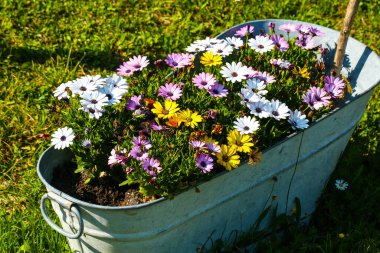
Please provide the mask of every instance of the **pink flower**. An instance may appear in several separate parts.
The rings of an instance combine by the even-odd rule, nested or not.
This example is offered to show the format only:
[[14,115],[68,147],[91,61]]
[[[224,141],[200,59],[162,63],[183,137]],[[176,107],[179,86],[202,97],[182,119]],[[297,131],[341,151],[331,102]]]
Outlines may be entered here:
[[207,89],[211,88],[211,86],[215,84],[216,80],[213,75],[208,73],[203,72],[198,74],[192,79],[194,84],[194,85],[200,89]]
[[157,175],[162,169],[160,162],[156,159],[152,158],[148,158],[144,160],[143,161],[142,166],[145,171],[149,174],[155,178]]
[[212,157],[210,155],[203,153],[198,153],[196,157],[196,161],[197,167],[201,169],[203,173],[207,173],[211,171],[212,170],[214,165]]
[[158,95],[166,98],[166,100],[172,100],[174,101],[178,99],[182,96],[182,90],[180,85],[170,83],[166,83],[165,86],[160,86]]
[[128,158],[127,154],[126,156],[126,151],[125,149],[121,150],[117,150],[113,149],[112,148],[111,155],[108,159],[108,165],[110,165],[112,167],[117,164],[125,165]]

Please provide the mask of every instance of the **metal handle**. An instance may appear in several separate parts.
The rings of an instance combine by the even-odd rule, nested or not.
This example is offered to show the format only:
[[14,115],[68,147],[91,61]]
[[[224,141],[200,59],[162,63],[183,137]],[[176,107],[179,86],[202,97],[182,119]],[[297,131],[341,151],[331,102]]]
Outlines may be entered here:
[[[70,239],[78,239],[83,233],[84,228],[83,221],[83,220],[77,207],[71,202],[64,199],[56,194],[52,192],[47,192],[49,193],[44,194],[41,199],[40,210],[41,208],[42,215],[46,222],[56,231],[61,234]],[[46,211],[46,208],[45,203],[46,199],[49,199],[56,202],[61,206],[73,213],[77,218],[79,224],[79,228],[77,232],[74,234],[70,232],[68,232],[64,230],[53,222],[49,217]]]

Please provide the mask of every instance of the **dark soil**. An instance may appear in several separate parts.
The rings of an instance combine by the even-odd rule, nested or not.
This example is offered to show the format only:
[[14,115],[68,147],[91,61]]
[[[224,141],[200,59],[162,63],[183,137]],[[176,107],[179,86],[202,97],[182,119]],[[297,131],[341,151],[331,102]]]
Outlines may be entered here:
[[69,165],[65,165],[64,169],[57,169],[55,170],[52,182],[51,181],[52,186],[73,197],[83,201],[95,204],[110,206],[129,206],[146,202],[149,200],[144,199],[143,195],[139,192],[137,187],[125,186],[120,187],[120,186],[112,181],[109,177],[105,176],[93,182],[86,184],[85,182],[87,178],[83,173],[74,173],[75,165],[71,164]]

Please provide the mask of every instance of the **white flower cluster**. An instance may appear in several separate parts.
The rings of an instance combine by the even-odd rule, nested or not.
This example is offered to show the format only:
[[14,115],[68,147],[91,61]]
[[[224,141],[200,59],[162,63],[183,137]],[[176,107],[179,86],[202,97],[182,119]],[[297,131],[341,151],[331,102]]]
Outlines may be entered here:
[[244,44],[243,40],[241,38],[235,37],[228,37],[224,39],[219,39],[206,37],[208,38],[201,40],[197,40],[191,44],[191,45],[186,48],[186,51],[190,53],[195,53],[203,51],[212,52],[216,55],[221,55],[222,57],[226,57],[230,55],[233,51],[235,49],[240,49]]
[[244,84],[239,94],[242,100],[241,103],[246,105],[250,109],[250,113],[255,116],[261,119],[271,117],[277,120],[288,119],[288,121],[292,126],[293,129],[303,129],[308,127],[308,120],[306,119],[306,115],[302,115],[298,110],[291,111],[287,105],[278,100],[273,99],[270,101],[264,96],[269,92],[265,89],[267,84],[265,82],[255,78],[251,78],[253,79],[248,79],[246,84]]
[[110,106],[119,102],[122,97],[128,90],[128,85],[125,79],[115,74],[103,78],[99,75],[93,76],[88,75],[66,83],[62,83],[54,92],[54,96],[60,100],[63,99],[69,99],[74,96],[78,95],[80,98],[80,103],[83,107],[79,109],[88,113],[90,118],[94,118],[99,119],[104,111],[104,106]]

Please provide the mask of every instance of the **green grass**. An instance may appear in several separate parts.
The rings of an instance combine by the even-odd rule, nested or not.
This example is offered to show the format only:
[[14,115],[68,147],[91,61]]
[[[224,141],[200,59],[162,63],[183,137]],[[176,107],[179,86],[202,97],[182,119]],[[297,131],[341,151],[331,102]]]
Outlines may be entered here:
[[[49,105],[53,99],[52,90],[63,81],[71,80],[80,74],[104,73],[115,70],[122,59],[135,54],[144,54],[152,58],[162,57],[170,52],[182,52],[191,41],[209,36],[214,36],[232,26],[251,20],[271,18],[293,19],[311,22],[339,30],[343,20],[347,1],[308,1],[304,0],[260,1],[123,1],[110,0],[82,1],[3,0],[0,4],[0,176],[0,252],[68,252],[69,248],[64,238],[47,226],[39,212],[39,199],[45,191],[37,176],[35,168],[38,157],[49,144],[49,140],[38,138],[38,134],[53,132],[56,119],[49,114]],[[294,227],[290,229],[285,243],[278,236],[259,241],[259,247],[264,252],[380,252],[380,185],[376,183],[380,175],[380,149],[379,145],[380,135],[379,89],[377,89],[337,168],[321,198],[313,219],[308,227]],[[362,0],[353,26],[352,35],[379,54],[380,26],[380,2],[376,0]],[[348,191],[338,192],[333,185],[333,181],[340,177],[351,183]],[[338,237],[339,232],[346,234],[343,240]]]

